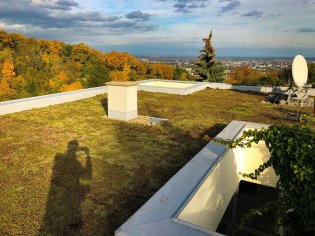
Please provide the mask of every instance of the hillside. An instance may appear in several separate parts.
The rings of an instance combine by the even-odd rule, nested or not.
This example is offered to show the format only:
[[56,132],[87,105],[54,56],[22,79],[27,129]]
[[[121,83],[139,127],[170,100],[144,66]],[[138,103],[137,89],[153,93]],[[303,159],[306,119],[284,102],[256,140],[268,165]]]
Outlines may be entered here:
[[69,45],[59,41],[51,41],[43,39],[37,40],[33,38],[29,38],[19,34],[0,31],[0,101],[41,95],[99,86],[104,85],[106,81],[117,80],[141,80],[149,78],[174,79],[173,78],[186,80],[190,77],[187,71],[181,70],[179,71],[171,66],[163,64],[151,64],[140,61],[130,54],[117,52],[103,53],[92,48],[82,43],[73,45]]

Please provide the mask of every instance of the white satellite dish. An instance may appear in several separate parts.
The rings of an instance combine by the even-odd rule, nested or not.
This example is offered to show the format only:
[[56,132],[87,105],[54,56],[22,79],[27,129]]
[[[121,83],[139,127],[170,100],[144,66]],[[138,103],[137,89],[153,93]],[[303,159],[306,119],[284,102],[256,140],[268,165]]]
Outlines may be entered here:
[[300,88],[306,85],[308,77],[308,70],[307,63],[304,57],[300,55],[297,55],[294,59],[292,65],[292,74],[294,82],[296,85],[296,86]]

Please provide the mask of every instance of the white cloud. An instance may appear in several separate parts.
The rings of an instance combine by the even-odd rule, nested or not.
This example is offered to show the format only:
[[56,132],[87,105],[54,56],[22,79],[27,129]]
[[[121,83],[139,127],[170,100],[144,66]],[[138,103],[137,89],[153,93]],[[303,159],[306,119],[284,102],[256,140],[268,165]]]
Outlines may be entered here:
[[[144,0],[118,0],[114,1],[104,0],[18,0],[13,2],[9,0],[0,0],[0,28],[25,33],[30,36],[62,40],[69,43],[78,42],[84,42],[94,46],[110,45],[147,44],[153,45],[166,44],[195,48],[202,47],[202,38],[207,36],[210,30],[214,29],[214,46],[219,47],[248,47],[252,48],[291,47],[315,48],[315,36],[313,22],[315,22],[315,5],[310,2],[303,4],[295,0],[263,1],[241,0],[216,0],[206,1],[172,0],[160,1],[154,0],[150,1]],[[187,12],[174,12],[176,3],[187,4],[180,9],[187,9]]]

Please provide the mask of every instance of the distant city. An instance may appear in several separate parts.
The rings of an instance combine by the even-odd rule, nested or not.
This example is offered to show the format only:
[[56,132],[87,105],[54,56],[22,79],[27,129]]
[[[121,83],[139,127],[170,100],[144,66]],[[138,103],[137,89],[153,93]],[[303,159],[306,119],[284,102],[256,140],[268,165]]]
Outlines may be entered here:
[[[279,70],[288,68],[292,65],[293,58],[284,57],[280,58],[276,58],[272,57],[268,58],[238,57],[219,57],[217,58],[228,70],[234,67],[241,66],[248,66],[254,69],[266,71],[271,70]],[[176,66],[176,65],[187,70],[191,73],[193,70],[195,64],[198,60],[198,57],[184,56],[179,57],[173,56],[166,57],[148,56],[138,56],[137,58],[143,61],[151,63],[161,63],[168,64]],[[307,61],[310,62],[315,63],[315,58],[307,58]]]

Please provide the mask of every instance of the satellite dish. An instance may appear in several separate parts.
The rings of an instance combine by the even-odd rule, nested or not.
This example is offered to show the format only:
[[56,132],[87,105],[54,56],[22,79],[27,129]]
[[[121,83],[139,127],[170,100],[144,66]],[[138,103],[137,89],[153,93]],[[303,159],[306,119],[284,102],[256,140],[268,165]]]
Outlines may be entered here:
[[308,70],[307,63],[304,57],[300,55],[297,55],[294,59],[292,65],[292,74],[294,82],[298,88],[302,87],[305,85],[306,85],[308,77]]

